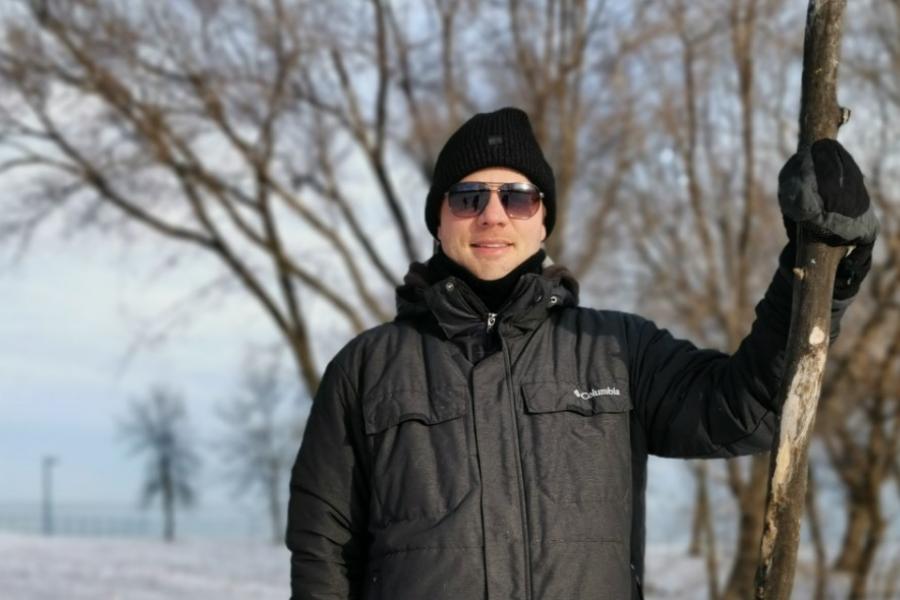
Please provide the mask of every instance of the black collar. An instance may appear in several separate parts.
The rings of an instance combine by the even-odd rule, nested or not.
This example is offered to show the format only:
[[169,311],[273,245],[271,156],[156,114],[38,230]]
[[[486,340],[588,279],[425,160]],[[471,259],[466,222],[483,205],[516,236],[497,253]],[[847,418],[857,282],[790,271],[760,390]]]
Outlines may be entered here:
[[542,265],[546,255],[544,251],[540,250],[523,262],[509,273],[500,279],[488,281],[478,278],[466,269],[449,258],[439,248],[428,263],[428,281],[432,284],[442,281],[450,277],[454,277],[466,284],[471,291],[480,299],[490,313],[497,313],[507,303],[514,289],[522,276],[528,273],[540,274],[542,270]]

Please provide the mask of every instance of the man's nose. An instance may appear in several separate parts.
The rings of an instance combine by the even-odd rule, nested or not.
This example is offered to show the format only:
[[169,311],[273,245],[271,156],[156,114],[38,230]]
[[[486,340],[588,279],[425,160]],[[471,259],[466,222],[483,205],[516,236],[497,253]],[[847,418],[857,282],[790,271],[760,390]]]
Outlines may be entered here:
[[506,212],[502,204],[497,190],[491,190],[490,194],[490,198],[486,207],[479,216],[479,225],[492,225],[502,223],[506,223],[508,219]]

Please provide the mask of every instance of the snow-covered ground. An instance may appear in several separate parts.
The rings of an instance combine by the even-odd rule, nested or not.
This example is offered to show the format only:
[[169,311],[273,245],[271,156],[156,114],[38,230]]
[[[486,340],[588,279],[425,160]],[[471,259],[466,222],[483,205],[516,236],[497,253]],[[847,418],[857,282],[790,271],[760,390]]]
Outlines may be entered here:
[[257,542],[213,541],[180,541],[170,544],[146,539],[48,538],[15,534],[0,533],[0,598],[7,600],[47,600],[64,598],[70,600],[286,600],[289,596],[289,556],[285,548]]
[[[289,555],[283,547],[256,542],[237,542],[229,540],[180,541],[170,544],[146,539],[52,538],[5,533],[0,533],[0,598],[7,600],[46,600],[64,598],[68,600],[286,600],[289,596]],[[709,597],[703,561],[686,557],[684,545],[656,545],[648,548],[646,600],[701,600]],[[811,598],[809,568],[801,564],[793,598]],[[828,598],[845,598],[843,582],[832,582]],[[871,598],[888,599],[882,594],[875,594]]]

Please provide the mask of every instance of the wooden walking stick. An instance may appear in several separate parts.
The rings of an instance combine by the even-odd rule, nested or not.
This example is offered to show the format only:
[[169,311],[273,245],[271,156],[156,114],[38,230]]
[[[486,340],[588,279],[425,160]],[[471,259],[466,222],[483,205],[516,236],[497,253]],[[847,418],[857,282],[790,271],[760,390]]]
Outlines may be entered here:
[[[786,365],[778,399],[782,414],[771,458],[769,484],[755,595],[758,600],[780,600],[789,598],[793,583],[807,475],[807,453],[823,377],[829,341],[831,301],[836,268],[847,249],[808,240],[802,226],[798,226],[796,266],[794,272],[792,315],[786,353]],[[836,137],[837,131],[850,114],[837,105],[836,87],[845,0],[809,0],[804,46],[799,148],[807,148],[818,139]]]

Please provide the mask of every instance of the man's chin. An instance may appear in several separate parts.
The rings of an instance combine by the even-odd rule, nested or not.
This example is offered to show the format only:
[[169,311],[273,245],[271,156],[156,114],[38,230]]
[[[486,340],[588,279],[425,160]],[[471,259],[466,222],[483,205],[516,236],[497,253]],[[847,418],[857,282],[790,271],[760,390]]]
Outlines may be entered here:
[[486,264],[481,263],[473,266],[470,270],[477,278],[486,281],[491,281],[501,279],[512,271],[514,267],[509,267],[504,263],[495,262]]

